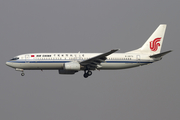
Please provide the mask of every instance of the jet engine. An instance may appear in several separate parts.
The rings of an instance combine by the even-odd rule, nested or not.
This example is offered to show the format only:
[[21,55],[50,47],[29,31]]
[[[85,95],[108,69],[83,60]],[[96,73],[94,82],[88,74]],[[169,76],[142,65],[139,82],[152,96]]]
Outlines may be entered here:
[[77,62],[67,62],[69,63],[65,63],[63,67],[64,70],[72,70],[79,71],[80,69],[80,64]]

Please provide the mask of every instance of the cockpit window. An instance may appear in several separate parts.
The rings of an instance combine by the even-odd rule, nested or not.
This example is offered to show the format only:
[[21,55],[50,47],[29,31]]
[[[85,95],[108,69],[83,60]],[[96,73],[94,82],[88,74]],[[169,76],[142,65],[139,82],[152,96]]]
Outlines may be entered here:
[[18,60],[19,58],[20,57],[15,57],[10,60]]

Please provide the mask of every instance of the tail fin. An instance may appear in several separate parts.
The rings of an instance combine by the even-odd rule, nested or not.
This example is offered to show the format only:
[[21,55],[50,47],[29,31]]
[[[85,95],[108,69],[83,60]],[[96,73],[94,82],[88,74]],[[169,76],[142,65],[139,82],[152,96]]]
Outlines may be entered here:
[[146,53],[151,54],[151,55],[160,53],[163,41],[166,28],[166,24],[161,24],[154,32],[144,44],[142,47],[136,50],[129,52],[127,53],[138,53],[136,52],[141,53]]

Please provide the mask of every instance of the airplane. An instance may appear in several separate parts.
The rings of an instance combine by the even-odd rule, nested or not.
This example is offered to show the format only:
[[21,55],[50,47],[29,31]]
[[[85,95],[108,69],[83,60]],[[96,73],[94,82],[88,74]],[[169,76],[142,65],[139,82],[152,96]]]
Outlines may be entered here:
[[23,72],[20,74],[23,76],[25,75],[24,70],[58,70],[60,75],[61,74],[72,75],[80,71],[84,71],[84,75],[83,73],[84,78],[87,78],[92,75],[92,71],[97,70],[114,70],[131,68],[149,64],[161,60],[163,56],[170,52],[172,52],[172,50],[167,51],[161,53],[161,49],[163,41],[166,28],[167,24],[160,24],[157,28],[144,44],[143,46],[138,49],[131,51],[123,53],[115,53],[120,49],[113,49],[107,52],[103,53],[79,53],[81,52],[75,53],[32,53],[19,55],[6,62],[6,65],[13,68],[17,71]]

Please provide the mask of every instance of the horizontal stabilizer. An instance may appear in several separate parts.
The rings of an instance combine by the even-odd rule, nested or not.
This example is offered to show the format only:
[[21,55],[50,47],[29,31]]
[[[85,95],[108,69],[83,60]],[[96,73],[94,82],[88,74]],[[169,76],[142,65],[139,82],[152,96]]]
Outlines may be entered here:
[[170,52],[172,52],[172,50],[171,50],[161,53],[150,56],[148,57],[153,58],[158,58],[163,56],[169,53]]

